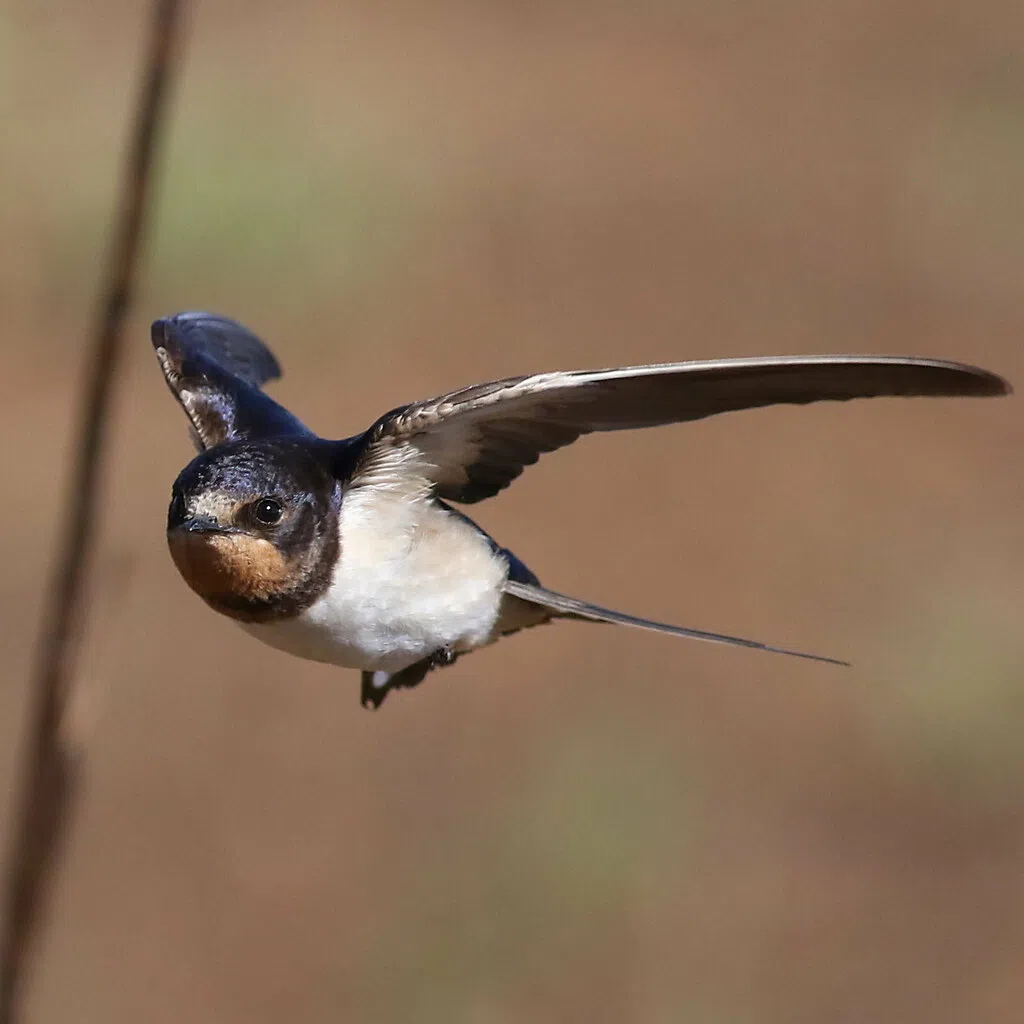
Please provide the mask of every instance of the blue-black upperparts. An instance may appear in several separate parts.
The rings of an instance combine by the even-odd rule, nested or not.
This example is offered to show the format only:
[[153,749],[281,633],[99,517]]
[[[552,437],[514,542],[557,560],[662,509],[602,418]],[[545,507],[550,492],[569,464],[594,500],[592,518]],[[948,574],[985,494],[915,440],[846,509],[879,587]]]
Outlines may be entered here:
[[[169,386],[190,419],[202,453],[184,469],[175,483],[169,525],[174,526],[183,494],[212,484],[241,494],[276,493],[292,488],[325,498],[333,489],[321,473],[327,468],[335,480],[349,479],[364,454],[373,429],[338,442],[321,439],[260,389],[262,385],[281,376],[281,367],[269,348],[245,326],[229,318],[203,312],[185,312],[153,322],[151,336]],[[467,516],[445,504],[448,511],[471,524],[509,565],[509,578],[524,583],[538,583],[536,576],[510,551],[500,545]],[[222,451],[209,453],[208,449],[224,446]]]
[[335,501],[339,489],[334,470],[337,443],[311,436],[296,436],[251,441],[247,440],[227,442],[213,450],[200,453],[179,473],[173,487],[174,494],[186,498],[214,492],[232,499],[240,504],[263,497],[275,498],[287,503],[306,504],[324,515]]
[[284,436],[313,436],[300,420],[261,391],[261,385],[282,375],[278,362],[262,341],[242,325],[228,318],[201,312],[186,312],[152,323],[151,338],[169,387],[189,417],[198,447],[203,450],[226,442]]
[[[335,479],[346,481],[358,467],[371,437],[370,431],[337,441],[322,439],[261,390],[262,385],[281,376],[281,368],[269,348],[250,330],[230,318],[203,312],[185,312],[153,322],[150,336],[170,389],[188,416],[201,453],[223,446],[242,447],[268,442],[281,460],[296,461],[300,450],[314,457],[319,464],[330,467]],[[181,480],[201,467],[208,470],[212,460],[199,457],[182,474]],[[226,451],[213,453],[213,462],[222,457],[234,463],[239,451],[231,455]]]

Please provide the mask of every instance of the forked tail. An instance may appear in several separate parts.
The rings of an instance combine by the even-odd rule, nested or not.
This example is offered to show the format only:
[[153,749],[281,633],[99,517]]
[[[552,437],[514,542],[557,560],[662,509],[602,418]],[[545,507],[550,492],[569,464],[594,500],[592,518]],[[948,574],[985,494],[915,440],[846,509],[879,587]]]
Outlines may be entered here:
[[552,591],[538,585],[507,580],[504,586],[504,592],[518,599],[549,610],[555,618],[566,618],[623,625],[676,636],[754,649],[849,667],[849,662],[834,658],[802,652],[738,637],[661,623],[604,608],[593,604]]

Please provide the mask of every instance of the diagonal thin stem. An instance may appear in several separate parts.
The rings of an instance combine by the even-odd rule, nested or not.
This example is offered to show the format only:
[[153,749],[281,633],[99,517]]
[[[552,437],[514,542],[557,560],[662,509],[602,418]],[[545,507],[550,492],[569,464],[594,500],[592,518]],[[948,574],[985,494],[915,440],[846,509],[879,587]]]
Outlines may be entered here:
[[122,185],[122,200],[93,334],[86,356],[86,375],[76,429],[74,459],[39,641],[31,697],[33,703],[3,890],[3,919],[0,934],[0,1024],[14,1024],[18,1017],[30,951],[46,910],[46,901],[80,781],[80,751],[63,727],[63,718],[75,685],[75,665],[82,635],[84,587],[97,524],[97,494],[108,427],[110,401],[121,358],[124,319],[134,291],[157,144],[164,120],[182,4],[177,0],[153,0],[149,46]]

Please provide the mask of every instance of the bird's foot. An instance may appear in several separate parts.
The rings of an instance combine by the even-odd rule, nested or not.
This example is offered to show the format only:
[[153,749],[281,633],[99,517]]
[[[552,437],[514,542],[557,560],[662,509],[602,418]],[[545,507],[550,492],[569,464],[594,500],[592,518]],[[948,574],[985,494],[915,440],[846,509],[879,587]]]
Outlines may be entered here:
[[459,656],[458,652],[454,651],[451,647],[445,646],[434,652],[428,659],[431,669],[439,667],[445,667],[454,664]]

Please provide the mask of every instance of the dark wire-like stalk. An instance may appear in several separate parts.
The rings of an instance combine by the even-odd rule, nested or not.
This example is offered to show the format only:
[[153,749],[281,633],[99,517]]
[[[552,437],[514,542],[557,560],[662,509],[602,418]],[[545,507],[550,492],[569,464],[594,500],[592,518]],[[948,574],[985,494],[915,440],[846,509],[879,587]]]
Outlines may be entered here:
[[74,462],[63,506],[57,550],[44,611],[30,698],[32,706],[4,880],[3,913],[0,935],[0,1024],[14,1024],[18,1020],[29,957],[41,925],[80,780],[81,749],[65,725],[65,714],[75,688],[75,669],[83,628],[83,595],[97,524],[97,493],[101,475],[113,388],[121,361],[123,326],[134,292],[157,143],[164,121],[168,88],[172,74],[182,3],[177,0],[153,0],[149,43],[121,191],[122,199],[91,339],[85,355],[85,378],[74,435]]

